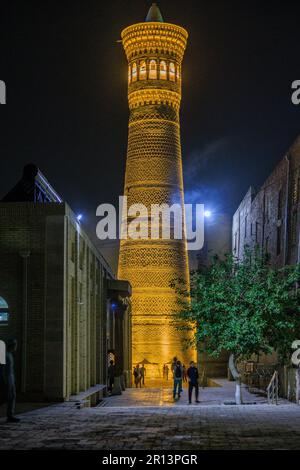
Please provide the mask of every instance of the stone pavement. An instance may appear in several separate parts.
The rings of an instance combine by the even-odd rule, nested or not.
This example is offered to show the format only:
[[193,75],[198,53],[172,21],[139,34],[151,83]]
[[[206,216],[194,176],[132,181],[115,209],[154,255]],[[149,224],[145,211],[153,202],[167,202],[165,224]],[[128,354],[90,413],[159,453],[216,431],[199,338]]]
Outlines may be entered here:
[[224,397],[228,395],[230,386],[224,382],[224,387],[208,389],[201,391],[202,404],[188,406],[184,400],[175,404],[170,401],[171,390],[162,389],[127,390],[122,396],[107,398],[102,407],[77,409],[72,402],[54,405],[20,415],[22,421],[18,424],[6,424],[0,418],[0,449],[81,449],[126,450],[135,449],[154,450],[257,449],[300,449],[300,406],[284,401],[278,406],[267,405],[262,400],[258,403],[256,397],[251,397],[257,404],[239,406],[225,405],[221,404]]
[[[160,384],[155,382],[155,388],[136,388],[128,389],[120,396],[112,396],[105,399],[101,406],[120,407],[127,406],[136,406],[140,407],[151,406],[188,406],[188,394],[186,385],[184,385],[184,389],[179,401],[174,402],[172,394],[171,383],[167,384],[165,382]],[[212,387],[207,387],[203,388],[199,387],[199,398],[200,402],[199,406],[221,405],[234,402],[235,390],[235,384],[225,379],[215,379],[215,383],[220,386]],[[267,403],[266,395],[249,393],[247,388],[243,385],[242,390],[243,400],[245,403],[258,404]],[[280,399],[280,403],[290,404],[287,400]],[[193,398],[194,401],[194,393]]]

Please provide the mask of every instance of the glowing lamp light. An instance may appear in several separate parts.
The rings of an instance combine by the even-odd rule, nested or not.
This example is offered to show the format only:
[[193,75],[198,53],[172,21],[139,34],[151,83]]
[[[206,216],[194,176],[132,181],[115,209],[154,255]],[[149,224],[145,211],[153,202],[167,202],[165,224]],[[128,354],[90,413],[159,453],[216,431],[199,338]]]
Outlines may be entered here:
[[204,211],[204,215],[206,218],[210,218],[212,214],[210,210],[206,210]]
[[80,222],[82,219],[82,214],[78,214],[77,217],[76,216],[78,222]]
[[118,307],[117,303],[113,303],[112,302],[111,307],[113,311],[117,309]]

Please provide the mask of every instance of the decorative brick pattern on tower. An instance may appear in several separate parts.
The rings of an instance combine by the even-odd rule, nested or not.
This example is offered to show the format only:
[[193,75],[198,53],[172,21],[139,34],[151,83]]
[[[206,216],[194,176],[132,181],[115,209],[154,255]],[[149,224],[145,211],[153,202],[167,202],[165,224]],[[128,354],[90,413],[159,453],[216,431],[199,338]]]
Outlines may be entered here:
[[[122,41],[128,62],[128,97],[130,113],[127,158],[124,193],[128,200],[128,207],[136,203],[145,205],[150,212],[151,204],[184,204],[179,115],[181,96],[181,66],[188,36],[186,30],[181,27],[163,22],[158,6],[152,5],[145,22],[132,25],[122,31]],[[193,352],[184,350],[182,336],[170,323],[171,315],[177,308],[175,294],[169,283],[176,277],[180,277],[188,283],[189,275],[186,240],[166,240],[160,239],[121,240],[118,278],[129,280],[133,288],[132,305],[132,324],[133,364],[145,360],[151,363],[147,366],[152,377],[160,375],[164,364],[170,361],[175,355],[186,363],[192,358]]]

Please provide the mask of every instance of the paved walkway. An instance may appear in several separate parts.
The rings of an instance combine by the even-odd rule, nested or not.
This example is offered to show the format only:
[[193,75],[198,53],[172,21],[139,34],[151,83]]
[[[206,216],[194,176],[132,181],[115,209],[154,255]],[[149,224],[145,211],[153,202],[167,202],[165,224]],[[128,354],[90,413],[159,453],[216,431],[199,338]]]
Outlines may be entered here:
[[[137,388],[128,389],[120,396],[112,396],[107,398],[100,406],[119,407],[127,407],[164,406],[188,406],[188,392],[185,385],[180,400],[174,402],[171,385],[165,382],[160,384],[156,383],[154,388]],[[211,387],[199,388],[199,396],[200,404],[196,406],[208,406],[215,405],[234,404],[235,388],[235,383],[222,379],[215,379],[216,387]],[[247,388],[243,385],[242,390],[243,400],[245,403],[258,404],[267,404],[266,396],[261,394],[253,394],[249,392]],[[284,403],[289,404],[289,402],[281,399],[280,403]],[[194,402],[194,394],[193,399]]]
[[233,387],[225,381],[222,388],[205,389],[200,396],[202,401],[200,405],[186,406],[186,390],[180,403],[170,401],[170,392],[167,388],[152,390],[147,389],[137,390],[127,390],[122,396],[108,398],[102,407],[77,409],[74,403],[59,404],[21,414],[20,424],[7,424],[0,418],[0,449],[80,449],[127,450],[133,449],[156,450],[257,449],[300,449],[300,406],[284,401],[279,406],[270,406],[252,396],[252,405],[241,406],[223,405],[224,397],[232,398]]

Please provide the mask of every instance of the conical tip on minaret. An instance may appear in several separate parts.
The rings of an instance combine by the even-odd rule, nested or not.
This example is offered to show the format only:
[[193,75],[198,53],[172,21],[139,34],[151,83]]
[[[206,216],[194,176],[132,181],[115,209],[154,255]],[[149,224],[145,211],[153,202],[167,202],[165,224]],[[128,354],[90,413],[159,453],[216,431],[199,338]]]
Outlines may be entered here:
[[152,5],[149,10],[147,16],[145,20],[145,22],[164,22],[162,15],[159,8],[156,3],[152,3]]

